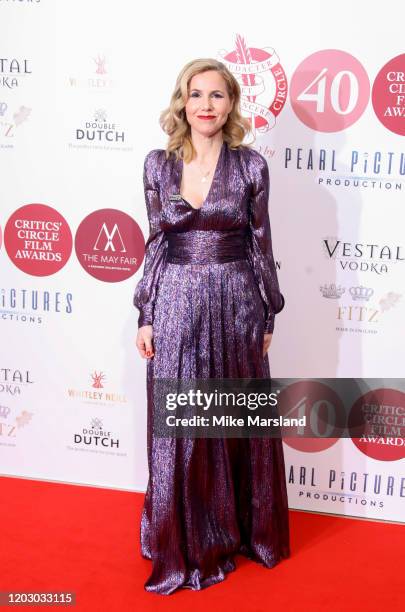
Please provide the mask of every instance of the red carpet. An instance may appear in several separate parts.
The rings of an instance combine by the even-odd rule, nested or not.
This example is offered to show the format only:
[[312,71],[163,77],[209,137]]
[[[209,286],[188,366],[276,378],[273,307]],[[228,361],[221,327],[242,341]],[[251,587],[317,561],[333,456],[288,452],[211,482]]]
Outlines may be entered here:
[[[75,591],[78,603],[70,609],[84,611],[129,612],[154,610],[231,611],[255,612],[299,609],[312,612],[319,610],[368,610],[404,610],[405,592],[404,564],[405,558],[405,526],[320,515],[290,511],[292,556],[271,570],[240,556],[236,557],[237,568],[221,583],[198,592],[183,589],[167,597],[145,592],[142,585],[150,573],[151,562],[142,558],[139,551],[139,523],[143,494],[6,477],[0,477],[1,494],[0,523],[2,527],[0,591]],[[51,609],[43,606],[20,606],[20,609]]]

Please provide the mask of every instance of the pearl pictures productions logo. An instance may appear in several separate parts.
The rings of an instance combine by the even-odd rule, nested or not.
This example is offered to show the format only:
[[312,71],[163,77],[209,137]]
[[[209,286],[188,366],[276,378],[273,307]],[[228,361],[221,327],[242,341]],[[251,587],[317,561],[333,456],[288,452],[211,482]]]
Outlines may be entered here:
[[229,52],[225,51],[220,52],[220,59],[237,79],[241,89],[241,108],[244,115],[250,117],[252,132],[267,132],[275,126],[277,117],[285,105],[288,89],[287,78],[278,56],[274,49],[270,47],[258,48],[249,46],[241,35],[237,34],[235,41],[235,49]]
[[73,311],[73,294],[68,292],[63,292],[52,290],[40,289],[27,289],[23,287],[17,288],[12,287],[10,288],[0,287],[0,319],[5,321],[43,324],[46,315],[51,314],[71,314]]
[[128,279],[139,269],[144,257],[145,244],[142,232],[139,226],[127,213],[114,209],[100,209],[89,214],[80,224],[77,230],[75,240],[75,248],[78,259],[85,271],[96,279],[107,282],[118,282]]
[[313,175],[319,185],[327,187],[353,189],[381,190],[385,193],[403,190],[403,181],[405,174],[405,153],[396,151],[353,149],[347,152],[340,152],[330,148],[309,148],[304,144],[300,146],[286,147],[284,153],[284,168],[291,173],[297,172]]

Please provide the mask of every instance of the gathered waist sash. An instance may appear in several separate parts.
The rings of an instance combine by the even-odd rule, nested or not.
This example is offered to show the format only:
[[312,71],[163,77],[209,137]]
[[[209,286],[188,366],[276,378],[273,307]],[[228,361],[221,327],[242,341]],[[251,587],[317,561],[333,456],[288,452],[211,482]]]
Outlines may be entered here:
[[236,230],[191,230],[183,232],[168,232],[167,237],[168,243],[167,262],[177,264],[198,263],[222,263],[246,259],[246,233],[244,229],[238,229]]

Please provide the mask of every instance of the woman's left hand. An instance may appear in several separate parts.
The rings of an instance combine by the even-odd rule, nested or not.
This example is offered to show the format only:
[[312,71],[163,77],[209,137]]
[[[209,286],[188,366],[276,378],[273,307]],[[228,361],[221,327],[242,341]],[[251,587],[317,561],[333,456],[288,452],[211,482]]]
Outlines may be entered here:
[[273,334],[266,334],[268,333],[264,334],[263,352],[263,356],[264,358],[266,354],[269,349],[271,343],[272,337]]

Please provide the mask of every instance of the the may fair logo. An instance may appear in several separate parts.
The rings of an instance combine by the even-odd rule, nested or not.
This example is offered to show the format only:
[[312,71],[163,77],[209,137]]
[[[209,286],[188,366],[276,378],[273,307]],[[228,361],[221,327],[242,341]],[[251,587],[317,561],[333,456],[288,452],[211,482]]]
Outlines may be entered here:
[[78,88],[108,90],[114,86],[113,80],[109,77],[108,70],[108,62],[106,56],[99,53],[92,58],[88,58],[81,70],[80,74],[68,77],[69,85],[74,88]]
[[327,148],[316,149],[300,146],[296,147],[286,147],[284,153],[284,168],[291,171],[297,171],[305,173],[311,173],[316,179],[318,184],[323,186],[344,188],[381,190],[385,192],[402,191],[405,174],[405,153],[389,151],[374,151],[352,150],[347,153]]
[[127,134],[123,128],[110,120],[105,109],[95,109],[92,119],[85,121],[81,127],[76,128],[75,133],[74,142],[69,143],[69,147],[80,148],[93,148],[109,150],[110,149],[118,149],[128,151],[134,150],[132,146],[126,146],[126,142]]
[[328,259],[332,259],[339,264],[339,268],[347,272],[370,272],[378,274],[385,274],[391,271],[393,265],[398,264],[405,261],[405,251],[402,245],[382,244],[363,242],[356,242],[346,241],[333,237],[323,239],[322,242],[323,251]]
[[95,370],[88,376],[88,387],[79,389],[71,387],[67,391],[68,397],[72,399],[81,399],[85,403],[93,405],[110,405],[127,403],[126,397],[124,394],[111,389],[107,390],[104,388],[107,378],[105,372]]
[[20,127],[28,118],[32,109],[22,105],[16,107],[15,109],[11,107],[4,101],[0,100],[0,149],[10,149],[14,147],[16,137],[20,131]]
[[27,76],[32,74],[29,61],[28,59],[6,58],[0,58],[0,87],[6,90],[10,90],[19,87]]
[[19,434],[20,430],[27,426],[31,421],[33,413],[25,410],[19,411],[12,409],[8,406],[2,405],[0,403],[0,446],[15,446],[15,440]]
[[241,35],[236,34],[235,47],[232,51],[221,51],[219,55],[221,60],[238,81],[241,89],[241,108],[244,115],[250,118],[253,133],[258,132],[267,132],[275,126],[277,116],[284,107],[288,89],[287,79],[279,58],[274,49],[270,47],[260,48],[249,46]]
[[11,396],[20,395],[27,388],[35,382],[32,379],[32,375],[29,370],[22,370],[3,367],[0,370],[0,392]]

